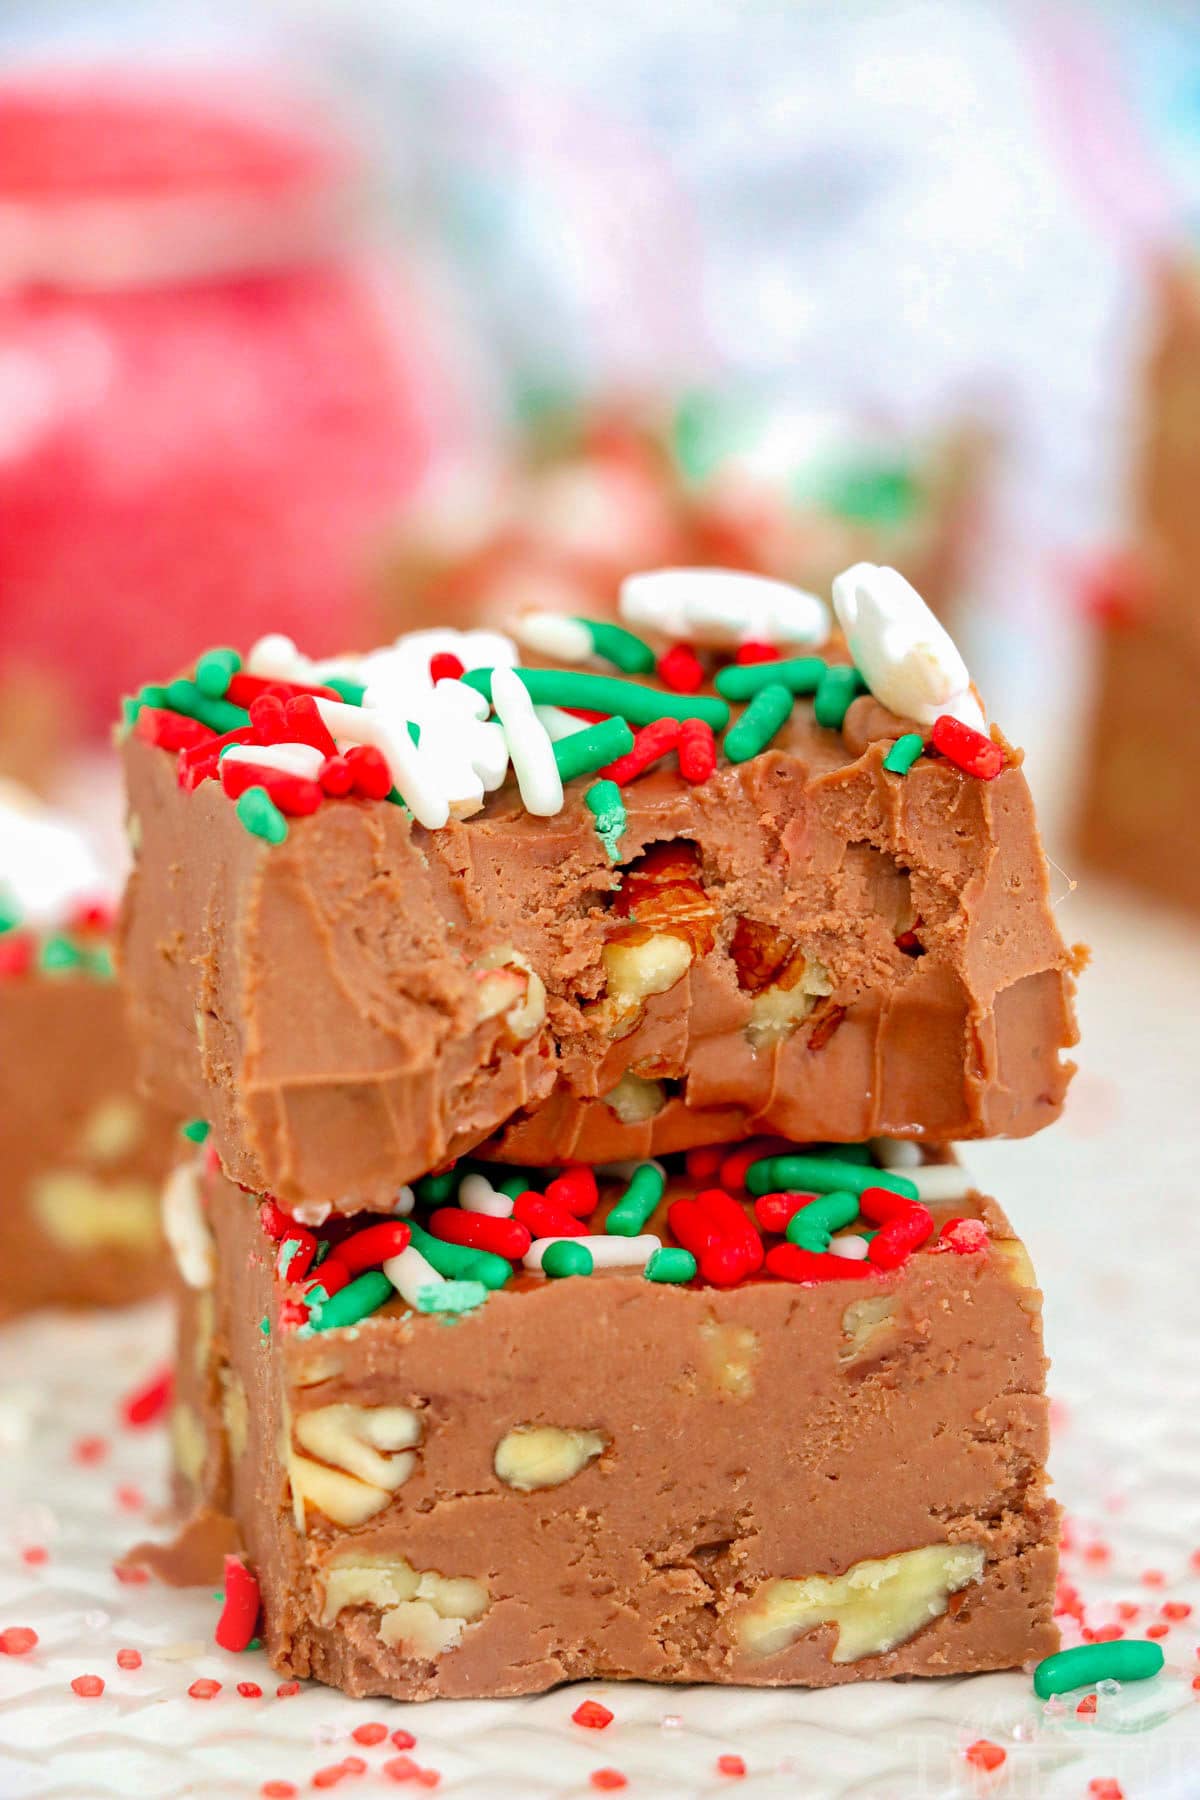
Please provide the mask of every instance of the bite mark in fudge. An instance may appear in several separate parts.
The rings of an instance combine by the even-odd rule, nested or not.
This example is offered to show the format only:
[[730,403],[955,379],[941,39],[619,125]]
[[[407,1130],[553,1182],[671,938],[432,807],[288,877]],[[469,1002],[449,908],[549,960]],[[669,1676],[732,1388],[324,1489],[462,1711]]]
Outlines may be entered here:
[[[476,1309],[453,1319],[414,1310],[395,1296],[353,1327],[313,1332],[304,1309],[323,1304],[311,1284],[370,1221],[329,1219],[325,1257],[299,1282],[279,1276],[279,1218],[210,1168],[198,1178],[216,1246],[214,1286],[184,1293],[178,1396],[190,1423],[175,1439],[196,1524],[183,1538],[194,1579],[197,1543],[231,1517],[261,1586],[268,1653],[280,1673],[400,1698],[528,1693],[581,1677],[822,1685],[854,1679],[1012,1667],[1052,1651],[1057,1510],[1045,1493],[1046,1408],[1038,1299],[1026,1258],[999,1208],[969,1191],[932,1203],[932,1235],[894,1271],[856,1262],[852,1280],[657,1283],[626,1267],[561,1280],[518,1269]],[[669,1209],[696,1185],[675,1166],[648,1227],[670,1243]],[[593,1232],[620,1198],[621,1184],[602,1173]],[[914,1188],[926,1172],[950,1189],[953,1164],[924,1161],[910,1167]]]
[[[671,750],[623,789],[625,819],[615,865],[585,802],[590,773],[565,781],[565,804],[551,817],[534,816],[494,766],[479,776],[479,795],[430,829],[400,806],[353,789],[352,756],[394,749],[396,779],[415,749],[396,719],[424,720],[431,745],[438,696],[485,729],[491,670],[434,685],[404,643],[328,674],[360,668],[358,739],[329,758],[330,792],[273,764],[261,771],[265,804],[293,807],[278,843],[251,834],[227,793],[213,723],[251,717],[228,697],[212,703],[186,679],[147,693],[126,744],[132,827],[140,849],[125,911],[124,958],[148,1090],[174,1111],[210,1117],[224,1169],[248,1188],[349,1210],[390,1208],[398,1186],[484,1143],[488,1156],[530,1166],[657,1155],[757,1132],[855,1142],[873,1133],[937,1141],[1034,1131],[1057,1116],[1071,1070],[1073,957],[1061,942],[1049,906],[1047,872],[1018,755],[980,736],[999,772],[988,781],[966,774],[930,743],[906,774],[888,771],[883,758],[905,724],[864,694],[823,725],[809,688],[783,697],[784,722],[756,754],[720,764],[701,784],[683,779]],[[228,683],[258,683],[255,722],[233,730],[243,740],[307,700],[344,732],[356,706],[321,699],[324,668],[298,660],[300,688],[236,673]],[[712,691],[681,697],[650,680],[579,689],[641,722],[665,708],[730,708]],[[589,675],[532,668],[520,674],[561,710]],[[842,671],[847,651],[835,633],[813,664]],[[570,770],[576,740],[601,727],[545,745]],[[417,771],[436,799],[436,761]],[[705,666],[719,686],[725,671],[713,651]]]

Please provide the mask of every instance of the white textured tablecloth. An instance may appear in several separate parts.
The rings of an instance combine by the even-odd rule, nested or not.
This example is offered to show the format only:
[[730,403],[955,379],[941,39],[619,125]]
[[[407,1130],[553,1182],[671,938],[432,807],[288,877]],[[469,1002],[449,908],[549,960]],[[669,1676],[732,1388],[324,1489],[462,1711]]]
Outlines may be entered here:
[[[148,1525],[163,1494],[164,1435],[121,1425],[117,1402],[166,1355],[168,1321],[158,1308],[107,1320],[41,1318],[0,1335],[0,1627],[32,1626],[40,1641],[29,1656],[0,1655],[0,1795],[5,1800],[257,1796],[269,1780],[313,1792],[313,1775],[357,1756],[367,1768],[344,1773],[335,1791],[362,1797],[397,1791],[383,1769],[395,1746],[362,1747],[349,1734],[365,1721],[415,1733],[414,1762],[441,1775],[438,1792],[480,1800],[593,1795],[592,1771],[620,1770],[632,1796],[844,1796],[847,1800],[1116,1799],[1091,1783],[1116,1782],[1127,1800],[1193,1800],[1200,1792],[1200,1695],[1192,1687],[1200,1618],[1200,1442],[1196,1252],[1200,1239],[1200,1163],[1195,1150],[1200,933],[1099,893],[1062,902],[1063,929],[1094,944],[1097,964],[1082,986],[1083,1064],[1063,1123],[1029,1143],[976,1146],[967,1160],[1029,1241],[1045,1290],[1057,1421],[1054,1470],[1070,1524],[1064,1567],[1094,1627],[1118,1619],[1118,1603],[1140,1608],[1128,1631],[1167,1623],[1165,1675],[1098,1700],[1096,1712],[1034,1701],[1027,1676],[857,1686],[821,1693],[586,1684],[526,1701],[409,1706],[348,1699],[313,1686],[283,1699],[261,1652],[230,1656],[211,1646],[217,1606],[209,1594],[119,1584],[111,1563]],[[587,1694],[604,1698],[616,1717],[602,1733],[573,1725],[570,1714]],[[982,1738],[1006,1752],[997,1770],[986,1775],[963,1753]],[[79,1698],[68,1684],[81,1673],[105,1678],[100,1698]],[[198,1676],[223,1684],[210,1700],[188,1697]],[[745,1758],[744,1779],[718,1770],[723,1753]],[[121,1647],[141,1652],[140,1669],[117,1667]],[[239,1696],[237,1682],[261,1685],[262,1698]],[[1198,1620],[1170,1616],[1194,1601]]]

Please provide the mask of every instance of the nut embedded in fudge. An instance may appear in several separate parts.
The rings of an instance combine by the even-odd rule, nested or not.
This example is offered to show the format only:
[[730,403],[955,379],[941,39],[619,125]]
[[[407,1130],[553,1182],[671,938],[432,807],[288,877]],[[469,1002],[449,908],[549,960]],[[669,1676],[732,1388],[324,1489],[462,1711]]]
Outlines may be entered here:
[[0,1211],[0,1319],[43,1305],[105,1305],[136,1301],[166,1285],[168,1269],[158,1218],[158,1189],[178,1142],[167,1121],[134,1092],[134,1057],[112,968],[112,918],[100,873],[71,827],[24,793],[0,783],[0,1141],[4,1149],[4,1193]]
[[[804,1240],[828,1242],[835,1211],[784,1238],[780,1194],[741,1195],[730,1167],[725,1195],[750,1237],[769,1218],[767,1266],[799,1277],[710,1283],[671,1241],[715,1176],[674,1167],[637,1204],[661,1196],[647,1219],[613,1213],[626,1183],[601,1174],[599,1207],[581,1228],[626,1249],[627,1265],[563,1279],[527,1266],[491,1292],[464,1268],[404,1299],[389,1286],[413,1273],[390,1259],[366,1299],[377,1309],[342,1327],[321,1314],[350,1290],[329,1273],[379,1221],[331,1217],[315,1234],[197,1165],[194,1228],[215,1238],[213,1286],[189,1289],[183,1314],[174,1439],[183,1488],[195,1511],[189,1551],[238,1535],[262,1590],[264,1643],[280,1673],[401,1699],[524,1694],[583,1677],[805,1685],[1014,1667],[1052,1651],[1057,1509],[1045,1494],[1046,1409],[1039,1297],[1027,1256],[1001,1212],[946,1161],[903,1170],[930,1197],[923,1244],[875,1262],[863,1235],[889,1200],[913,1205],[859,1156],[860,1217],[807,1265],[786,1263]],[[503,1192],[506,1168],[473,1166],[474,1190],[443,1186],[408,1217],[440,1232],[439,1212],[514,1222],[467,1209]],[[605,1229],[606,1220],[643,1227],[685,1266],[645,1269],[643,1240]],[[433,1259],[461,1247],[416,1225],[415,1237]],[[448,1289],[474,1288],[457,1313],[438,1310]],[[759,1157],[748,1174],[751,1189],[773,1174]]]
[[[1045,864],[1019,755],[977,729],[983,715],[949,639],[898,575],[865,567],[841,577],[843,639],[816,598],[746,577],[669,571],[630,587],[640,632],[577,625],[587,669],[529,666],[513,678],[516,645],[492,633],[419,632],[372,656],[313,665],[284,639],[201,657],[190,677],[145,690],[131,703],[126,755],[136,865],[124,914],[124,961],[147,1091],[176,1114],[208,1117],[225,1171],[286,1201],[387,1210],[397,1187],[487,1142],[490,1156],[531,1165],[658,1155],[756,1132],[849,1141],[880,1133],[936,1141],[1031,1132],[1056,1118],[1071,1070],[1073,958],[1053,923]],[[706,691],[678,694],[655,671],[655,654],[683,635],[704,655]],[[745,637],[775,642],[770,664],[736,661]],[[599,676],[606,663],[640,670],[635,679]]]

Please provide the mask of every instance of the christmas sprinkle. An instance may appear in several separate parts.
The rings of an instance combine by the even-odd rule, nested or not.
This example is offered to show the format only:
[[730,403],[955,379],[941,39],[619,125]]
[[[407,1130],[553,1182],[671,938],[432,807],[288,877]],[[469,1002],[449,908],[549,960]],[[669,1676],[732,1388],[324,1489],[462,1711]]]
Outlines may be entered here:
[[907,774],[924,751],[924,741],[920,733],[906,733],[894,741],[883,759],[883,767],[887,772],[903,776]]
[[627,816],[620,789],[614,779],[603,779],[594,783],[585,793],[585,804],[594,817],[597,833],[611,861],[616,862],[620,857],[620,838],[627,826]]
[[1085,1644],[1047,1657],[1036,1666],[1033,1678],[1034,1692],[1042,1699],[1107,1680],[1126,1682],[1149,1679],[1158,1674],[1164,1666],[1164,1654],[1159,1644],[1144,1640],[1125,1639],[1093,1644]]

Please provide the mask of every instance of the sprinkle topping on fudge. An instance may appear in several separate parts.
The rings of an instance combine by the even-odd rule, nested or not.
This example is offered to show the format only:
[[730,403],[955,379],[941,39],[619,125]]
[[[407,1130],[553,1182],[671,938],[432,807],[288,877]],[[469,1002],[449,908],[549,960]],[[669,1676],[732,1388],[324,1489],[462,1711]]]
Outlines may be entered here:
[[[674,569],[628,577],[620,593],[623,618],[676,641],[662,652],[624,625],[529,612],[513,622],[513,638],[494,632],[422,631],[370,655],[313,662],[282,635],[260,639],[244,659],[232,648],[204,652],[190,677],[143,689],[125,705],[127,722],[139,736],[176,753],[183,787],[217,778],[247,830],[273,844],[287,839],[287,819],[312,814],[326,799],[356,797],[405,804],[420,825],[435,830],[478,813],[512,773],[527,811],[545,818],[562,812],[567,783],[592,776],[618,785],[673,756],[686,780],[703,782],[717,767],[714,733],[728,762],[743,762],[768,750],[784,731],[799,700],[811,698],[817,724],[840,731],[855,695],[869,691],[894,714],[921,724],[920,743],[891,772],[906,775],[919,754],[939,753],[973,776],[992,780],[1006,764],[1006,751],[983,733],[984,716],[956,647],[916,592],[895,570],[859,563],[834,581],[834,604],[854,662],[831,630],[828,608],[817,597],[777,580],[714,569]],[[516,642],[565,666],[521,667]],[[587,801],[613,821],[618,798]],[[611,846],[615,829],[597,814],[597,832]],[[822,644],[825,656],[793,654]]]

